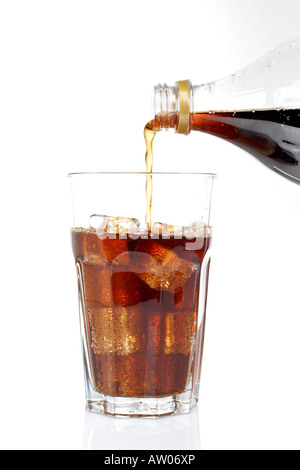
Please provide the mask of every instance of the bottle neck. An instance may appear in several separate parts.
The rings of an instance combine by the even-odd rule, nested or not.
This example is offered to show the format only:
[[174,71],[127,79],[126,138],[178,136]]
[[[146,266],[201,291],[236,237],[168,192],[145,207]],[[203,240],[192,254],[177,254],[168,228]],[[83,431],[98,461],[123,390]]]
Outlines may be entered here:
[[157,131],[164,129],[173,129],[178,133],[188,135],[191,129],[191,118],[193,111],[193,89],[189,81],[179,81],[172,87],[166,85],[159,85],[154,88],[154,111],[155,115],[154,124],[154,129]]
[[258,60],[234,74],[219,80],[194,86],[188,81],[178,82],[174,86],[158,85],[154,91],[155,130],[174,128],[177,133],[189,134],[193,127],[193,119],[196,114],[248,111],[287,109],[300,109],[300,37],[292,41],[285,42]]

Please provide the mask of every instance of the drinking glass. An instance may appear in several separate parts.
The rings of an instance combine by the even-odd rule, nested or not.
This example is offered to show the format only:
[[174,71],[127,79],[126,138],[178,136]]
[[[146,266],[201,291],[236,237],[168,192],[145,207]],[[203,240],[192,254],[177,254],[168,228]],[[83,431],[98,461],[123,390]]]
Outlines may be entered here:
[[[73,206],[73,225],[71,232],[78,282],[81,333],[88,409],[92,411],[114,416],[131,417],[155,417],[189,413],[198,401],[203,351],[212,233],[210,214],[213,174],[143,173],[82,173],[69,175],[72,184]],[[152,188],[152,201],[149,197],[149,188]],[[144,190],[147,182],[148,196]]]

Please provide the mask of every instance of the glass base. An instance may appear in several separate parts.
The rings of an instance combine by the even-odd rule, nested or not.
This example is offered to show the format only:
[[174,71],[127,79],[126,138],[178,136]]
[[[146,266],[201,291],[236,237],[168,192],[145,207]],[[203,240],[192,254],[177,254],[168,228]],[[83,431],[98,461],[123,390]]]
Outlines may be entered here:
[[115,417],[127,418],[131,417],[150,418],[158,418],[167,416],[187,414],[196,406],[198,400],[194,399],[191,403],[186,401],[186,394],[184,393],[178,395],[159,398],[116,398],[103,395],[101,400],[88,400],[87,405],[89,411],[100,414],[103,414]]

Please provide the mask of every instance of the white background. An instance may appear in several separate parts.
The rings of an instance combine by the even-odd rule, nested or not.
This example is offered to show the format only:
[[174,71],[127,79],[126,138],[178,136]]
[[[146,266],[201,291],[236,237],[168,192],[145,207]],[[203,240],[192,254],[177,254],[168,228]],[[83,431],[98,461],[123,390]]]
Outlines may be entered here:
[[[207,331],[200,405],[191,415],[155,421],[117,420],[86,414],[79,332],[76,282],[68,230],[71,211],[67,173],[73,171],[144,171],[143,125],[152,117],[151,93],[154,84],[189,78],[196,84],[227,76],[253,61],[277,44],[299,34],[300,0],[232,0],[164,1],[118,0],[108,2],[89,0],[0,0],[0,86],[1,224],[0,447],[6,449],[176,448],[229,449],[300,449],[300,343],[299,274],[300,260],[300,188],[271,172],[237,148],[206,135],[177,136],[171,133],[157,136],[154,171],[209,171],[218,173],[214,196],[215,237],[208,309]],[[117,188],[112,188],[111,197],[117,197]]]

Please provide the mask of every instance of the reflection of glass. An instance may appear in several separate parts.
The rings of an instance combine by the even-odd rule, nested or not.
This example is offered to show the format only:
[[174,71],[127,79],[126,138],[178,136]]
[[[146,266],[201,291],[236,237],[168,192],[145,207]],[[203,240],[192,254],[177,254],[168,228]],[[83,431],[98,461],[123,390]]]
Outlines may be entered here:
[[194,408],[190,414],[178,416],[173,416],[156,420],[148,420],[144,419],[134,420],[112,419],[106,416],[102,416],[86,411],[83,450],[190,450],[201,450],[199,415],[198,409]]
[[77,267],[88,406],[90,410],[115,416],[162,416],[188,413],[198,401],[205,326],[206,302],[211,240],[210,213],[211,187],[215,175],[191,174],[152,174],[153,184],[152,218],[153,222],[150,228],[146,218],[145,184],[146,174],[79,174],[71,176],[74,202],[74,223],[72,231],[73,249]]

